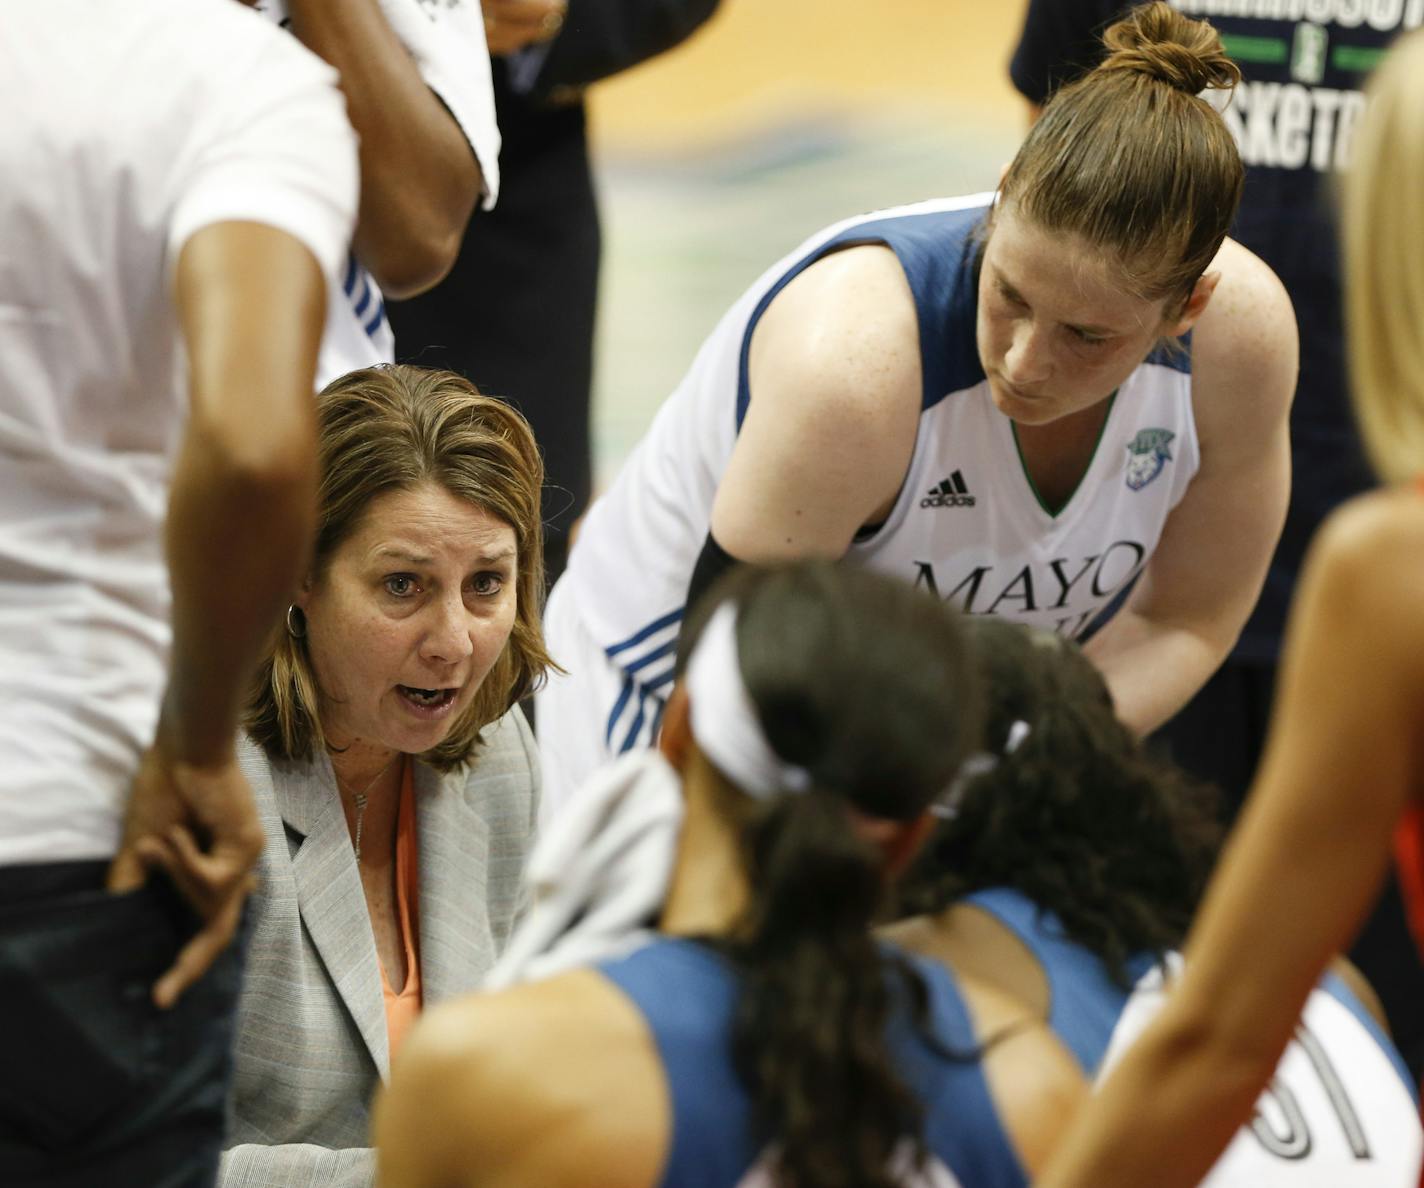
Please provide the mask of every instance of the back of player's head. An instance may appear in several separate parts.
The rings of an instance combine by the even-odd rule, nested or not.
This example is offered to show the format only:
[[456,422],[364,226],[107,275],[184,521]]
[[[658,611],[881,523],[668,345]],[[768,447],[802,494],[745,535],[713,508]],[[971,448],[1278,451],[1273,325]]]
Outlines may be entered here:
[[725,948],[742,975],[733,1049],[739,1071],[752,1092],[759,1137],[773,1147],[783,1182],[835,1188],[894,1184],[887,1167],[900,1141],[919,1137],[924,1106],[906,1088],[885,1048],[885,1021],[898,994],[923,1005],[924,988],[909,966],[880,951],[869,929],[886,896],[886,854],[872,838],[909,835],[978,741],[978,690],[959,615],[938,599],[881,575],[818,560],[764,568],[743,567],[707,593],[684,634],[681,658],[696,764],[715,809],[737,836],[750,899]]
[[1353,138],[1351,167],[1344,177],[1344,252],[1346,271],[1346,307],[1353,399],[1371,461],[1385,480],[1404,481],[1424,470],[1424,234],[1419,214],[1424,195],[1424,31],[1400,37],[1368,85],[1369,105]]
[[[960,616],[939,600],[884,575],[823,561],[808,561],[768,567],[743,567],[707,594],[680,640],[679,670],[687,685],[689,663],[711,630],[720,637],[730,624],[734,666],[764,738],[781,764],[801,771],[816,794],[840,800],[869,816],[900,821],[917,817],[950,781],[965,755],[977,745],[980,700]],[[712,716],[707,727],[714,730],[728,715]],[[736,787],[737,771],[721,772]],[[739,790],[753,795],[764,789],[744,787]]]
[[995,887],[1015,888],[1061,918],[1072,938],[1102,956],[1116,971],[1134,953],[1165,950],[1180,944],[1213,863],[1219,837],[1214,792],[1150,756],[1117,716],[1102,676],[1074,645],[1052,634],[987,616],[970,621],[969,633],[986,688],[986,771],[966,781],[951,799],[948,812],[901,883],[902,913],[938,910],[975,891]]
[[1000,201],[1049,231],[1074,234],[1091,246],[1113,252],[1137,294],[1146,299],[1185,298],[1215,256],[1234,217],[1244,185],[1244,168],[1236,145],[1220,114],[1198,94],[1206,88],[1232,88],[1241,78],[1209,22],[1190,19],[1160,1],[1135,8],[1103,34],[1109,55],[1097,68],[1054,93],[1000,183]]

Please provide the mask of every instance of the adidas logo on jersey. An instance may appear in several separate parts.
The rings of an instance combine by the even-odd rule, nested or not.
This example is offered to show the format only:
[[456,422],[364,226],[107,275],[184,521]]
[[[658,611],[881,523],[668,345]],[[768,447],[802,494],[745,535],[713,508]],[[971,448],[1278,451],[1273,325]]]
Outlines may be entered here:
[[944,479],[928,492],[927,496],[920,501],[921,508],[960,507],[974,507],[976,502],[975,497],[968,493],[967,486],[961,472],[956,469],[950,476]]

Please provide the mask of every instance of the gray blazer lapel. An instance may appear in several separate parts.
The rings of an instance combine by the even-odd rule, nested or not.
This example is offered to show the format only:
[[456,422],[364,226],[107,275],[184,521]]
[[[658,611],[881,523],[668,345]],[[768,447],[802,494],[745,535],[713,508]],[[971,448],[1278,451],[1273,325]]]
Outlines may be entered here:
[[489,827],[479,807],[476,791],[479,781],[460,771],[443,775],[418,762],[414,771],[417,804],[420,960],[424,1003],[428,1005],[474,988],[497,956],[486,907],[488,874]]
[[389,1074],[389,1047],[382,986],[371,926],[350,837],[328,758],[321,754],[313,764],[281,765],[274,785],[278,810],[285,824],[302,838],[291,864],[301,917],[335,988],[356,1023],[383,1081]]

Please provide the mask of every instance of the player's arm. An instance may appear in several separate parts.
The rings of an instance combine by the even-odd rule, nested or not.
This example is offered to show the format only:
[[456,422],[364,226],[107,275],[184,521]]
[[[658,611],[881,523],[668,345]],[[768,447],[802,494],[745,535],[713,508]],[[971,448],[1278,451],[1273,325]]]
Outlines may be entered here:
[[1193,403],[1201,451],[1200,469],[1167,521],[1159,545],[1125,607],[1084,649],[1106,676],[1121,718],[1140,734],[1154,730],[1182,707],[1226,658],[1256,602],[1285,517],[1290,485],[1289,410],[1298,371],[1298,343],[1293,311],[1282,286],[1266,266],[1240,246],[1228,242],[1212,267],[1223,276],[1193,331]]
[[339,70],[349,116],[360,137],[361,208],[355,238],[356,251],[388,297],[410,297],[429,288],[445,276],[455,261],[468,220],[485,186],[481,168],[459,124],[423,79],[415,62],[383,14],[378,0],[290,0],[294,32],[307,46]]
[[712,508],[711,537],[735,560],[759,562],[806,556],[841,557],[848,549],[857,530],[891,508],[912,456],[919,417],[921,377],[915,307],[903,272],[890,249],[871,245],[836,253],[808,268],[774,299],[754,331],[749,362],[750,405]]
[[121,891],[141,884],[152,866],[163,868],[207,922],[155,988],[155,998],[165,1006],[202,973],[231,937],[264,836],[233,754],[239,708],[253,664],[304,564],[313,534],[316,470],[312,381],[324,315],[325,281],[315,257],[293,236],[263,224],[221,221],[195,232],[181,249],[175,271],[176,300],[189,366],[190,409],[172,480],[165,536],[172,591],[172,647],[169,678],[154,746],[144,756],[127,812],[120,851],[110,872],[110,888]]
[[1263,766],[1188,940],[1186,973],[1159,1016],[1112,1073],[1042,1183],[1049,1186],[1153,1183],[1164,1186],[1196,1184],[1247,1116],[1277,1063],[1312,987],[1334,952],[1345,949],[1372,902],[1387,865],[1392,831],[1405,807],[1418,795],[1424,696],[1424,621],[1417,612],[1424,593],[1424,509],[1413,491],[1370,495],[1334,514],[1311,549],[1289,626],[1276,706]]
[[653,1039],[629,1001],[596,972],[581,971],[495,994],[466,996],[433,1009],[412,1033],[393,1067],[389,1088],[379,1097],[372,1122],[380,1188],[545,1188],[552,1184],[596,1184],[609,1188],[652,1188],[664,1164],[671,1135],[670,1101]]

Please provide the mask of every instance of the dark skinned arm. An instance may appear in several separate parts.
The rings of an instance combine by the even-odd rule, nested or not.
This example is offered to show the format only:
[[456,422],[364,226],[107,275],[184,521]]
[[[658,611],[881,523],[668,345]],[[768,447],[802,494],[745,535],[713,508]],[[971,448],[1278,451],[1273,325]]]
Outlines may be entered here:
[[423,79],[416,64],[383,15],[377,0],[291,0],[292,28],[301,41],[339,71],[350,120],[360,136],[361,197],[355,251],[388,297],[409,298],[437,284],[454,264],[468,220],[485,187],[482,171],[457,121]]
[[313,379],[325,311],[325,283],[316,258],[293,236],[256,222],[220,222],[192,234],[179,255],[175,281],[181,327],[189,361],[190,411],[172,480],[166,535],[173,604],[170,672],[154,743],[141,759],[107,885],[116,893],[140,887],[154,869],[164,870],[200,916],[201,926],[154,988],[155,1002],[167,1007],[206,970],[234,934],[264,838],[249,790],[237,767],[234,752],[239,710],[254,663],[303,569],[314,530],[316,472]]

